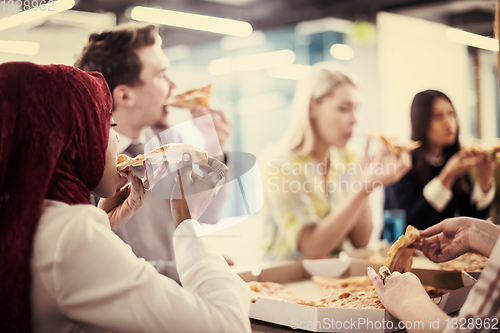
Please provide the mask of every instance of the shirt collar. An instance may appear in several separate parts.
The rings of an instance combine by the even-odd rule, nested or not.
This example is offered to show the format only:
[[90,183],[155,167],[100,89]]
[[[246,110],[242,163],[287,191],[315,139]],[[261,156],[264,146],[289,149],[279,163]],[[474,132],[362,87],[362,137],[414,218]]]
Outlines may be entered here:
[[119,141],[117,145],[117,150],[118,154],[122,154],[131,144],[140,144],[145,145],[147,140],[146,139],[146,128],[143,128],[140,133],[139,138],[135,139],[132,139],[121,133],[117,129],[116,132],[118,133],[119,137]]

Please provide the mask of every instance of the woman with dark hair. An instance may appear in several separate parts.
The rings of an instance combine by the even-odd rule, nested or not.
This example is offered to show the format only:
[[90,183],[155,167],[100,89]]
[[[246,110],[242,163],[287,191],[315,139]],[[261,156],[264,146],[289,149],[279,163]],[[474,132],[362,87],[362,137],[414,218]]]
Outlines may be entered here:
[[190,154],[184,154],[172,194],[172,215],[177,228],[174,234],[174,247],[183,288],[174,281],[158,273],[152,265],[136,256],[128,246],[112,232],[109,219],[104,211],[89,204],[91,193],[106,198],[113,197],[121,180],[117,170],[117,136],[112,127],[111,109],[112,101],[106,82],[100,73],[86,73],[75,68],[61,65],[42,66],[19,62],[0,64],[0,332],[18,333],[33,332],[55,333],[70,332],[249,332],[249,287],[236,274],[232,273],[222,256],[212,251],[195,233],[196,221],[217,193],[222,176],[228,170],[225,165],[209,157],[208,175],[202,178],[193,173]]
[[[455,110],[450,99],[442,92],[434,90],[427,90],[419,93],[415,96],[411,106],[411,112],[412,140],[421,141],[421,147],[412,152],[413,169],[398,182],[386,189],[385,209],[405,209],[408,225],[412,225],[419,229],[425,229],[447,218],[459,215],[486,219],[495,194],[495,186],[493,176],[496,162],[495,158],[484,155],[471,155],[460,151],[458,122]],[[470,174],[472,168],[477,168],[478,177],[477,182],[473,184]]]

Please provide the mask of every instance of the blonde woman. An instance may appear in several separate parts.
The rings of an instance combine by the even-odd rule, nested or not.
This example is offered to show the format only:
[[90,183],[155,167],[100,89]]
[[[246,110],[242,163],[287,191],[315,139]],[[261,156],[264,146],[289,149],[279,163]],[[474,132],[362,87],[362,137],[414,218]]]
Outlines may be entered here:
[[288,259],[300,256],[311,258],[322,258],[339,248],[346,236],[355,247],[365,247],[369,241],[372,229],[371,212],[368,201],[369,193],[375,189],[398,181],[412,166],[409,154],[401,154],[398,158],[383,148],[372,158],[366,154],[362,162],[348,144],[356,122],[356,112],[359,102],[359,93],[356,82],[340,67],[332,63],[319,63],[314,65],[308,78],[301,82],[297,87],[293,103],[293,113],[288,131],[279,143],[265,152],[260,160],[264,183],[265,202],[263,212],[265,222],[263,240],[264,249],[269,259]]

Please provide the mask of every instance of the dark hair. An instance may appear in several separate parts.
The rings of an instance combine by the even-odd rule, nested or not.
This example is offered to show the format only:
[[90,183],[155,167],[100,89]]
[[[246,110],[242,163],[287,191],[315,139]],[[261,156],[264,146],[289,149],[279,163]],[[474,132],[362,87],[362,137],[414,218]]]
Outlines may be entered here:
[[85,71],[96,71],[101,73],[105,78],[112,94],[115,87],[122,84],[133,86],[141,84],[140,75],[142,69],[142,65],[136,51],[146,46],[154,45],[158,34],[158,28],[153,25],[133,24],[129,24],[119,25],[114,29],[90,35],[89,40],[75,66]]
[[[412,152],[413,161],[414,165],[413,169],[416,174],[422,186],[425,186],[433,177],[430,166],[425,162],[430,146],[428,135],[432,118],[434,103],[437,99],[442,98],[448,101],[453,107],[453,104],[447,95],[437,90],[426,90],[416,94],[411,105],[411,126],[412,130],[411,139],[417,141],[421,141],[421,147]],[[459,130],[457,130],[455,141],[453,144],[443,149],[443,156],[446,163],[450,157],[460,150],[459,135]],[[469,189],[464,177],[458,178],[453,187],[455,191],[468,192]]]

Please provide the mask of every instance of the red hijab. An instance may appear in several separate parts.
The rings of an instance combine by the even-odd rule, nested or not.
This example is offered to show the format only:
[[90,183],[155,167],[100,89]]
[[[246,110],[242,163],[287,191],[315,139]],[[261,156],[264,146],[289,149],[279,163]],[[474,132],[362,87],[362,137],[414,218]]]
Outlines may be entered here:
[[98,185],[103,175],[109,135],[112,101],[106,82],[100,73],[86,73],[73,67],[58,65],[41,66],[26,62],[0,63],[0,332],[30,332],[30,260],[34,233],[39,220],[44,199],[58,200],[70,204],[88,204],[91,190]]

